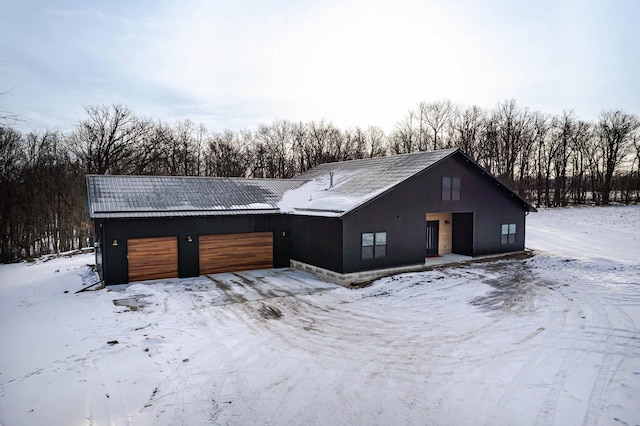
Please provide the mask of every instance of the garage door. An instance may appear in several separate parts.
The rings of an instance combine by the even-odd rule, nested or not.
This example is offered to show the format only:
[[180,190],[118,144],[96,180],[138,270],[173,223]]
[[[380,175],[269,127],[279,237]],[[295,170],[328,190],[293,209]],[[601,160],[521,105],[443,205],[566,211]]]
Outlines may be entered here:
[[269,268],[273,267],[273,234],[269,232],[209,235],[199,236],[199,252],[200,274],[208,274],[243,270]]
[[127,241],[128,257],[128,274],[129,282],[142,280],[178,277],[178,244],[177,237],[163,237],[161,238],[150,238],[130,239]]

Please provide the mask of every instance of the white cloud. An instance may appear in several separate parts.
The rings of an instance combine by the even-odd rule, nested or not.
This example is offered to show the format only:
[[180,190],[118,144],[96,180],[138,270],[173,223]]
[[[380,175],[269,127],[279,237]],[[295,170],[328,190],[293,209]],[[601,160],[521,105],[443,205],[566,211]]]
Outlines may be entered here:
[[12,5],[0,19],[0,38],[17,42],[0,46],[0,76],[4,85],[16,88],[5,106],[30,117],[48,117],[44,123],[68,127],[66,120],[87,104],[120,102],[130,105],[136,112],[166,121],[188,117],[205,123],[213,130],[251,126],[276,119],[305,120],[330,120],[342,127],[374,124],[389,130],[418,102],[448,99],[460,104],[490,107],[505,99],[515,98],[520,105],[553,113],[565,106],[593,113],[616,104],[637,113],[638,85],[635,76],[640,70],[634,44],[639,32],[631,20],[633,6],[604,7],[596,2],[559,2],[521,3],[502,1],[488,3],[429,1],[329,0],[317,3],[275,0],[260,2],[235,2],[188,0],[183,2],[71,3],[47,3],[27,0]]

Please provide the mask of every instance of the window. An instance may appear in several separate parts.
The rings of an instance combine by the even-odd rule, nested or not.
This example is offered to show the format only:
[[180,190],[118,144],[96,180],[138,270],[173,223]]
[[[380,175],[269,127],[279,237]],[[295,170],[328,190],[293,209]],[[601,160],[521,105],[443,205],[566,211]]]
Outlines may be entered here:
[[361,255],[363,260],[366,259],[382,258],[386,257],[386,232],[377,232],[375,233],[362,233],[361,248]]
[[461,199],[461,177],[442,177],[442,201],[456,201]]
[[501,231],[501,244],[511,244],[515,243],[516,239],[516,224],[502,224]]

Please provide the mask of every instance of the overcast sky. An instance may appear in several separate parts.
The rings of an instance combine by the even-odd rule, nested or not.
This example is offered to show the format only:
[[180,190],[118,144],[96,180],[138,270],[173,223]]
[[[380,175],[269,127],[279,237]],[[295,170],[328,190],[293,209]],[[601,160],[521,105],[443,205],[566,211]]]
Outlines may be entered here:
[[20,115],[24,123],[14,126],[21,130],[70,129],[85,115],[83,105],[122,103],[131,107],[137,115],[168,121],[189,118],[213,131],[249,129],[274,120],[328,120],[341,127],[377,125],[388,131],[420,102],[448,99],[459,105],[477,105],[488,108],[513,97],[520,106],[554,115],[572,107],[580,119],[593,120],[606,108],[640,114],[640,0],[530,0],[442,0],[420,1],[397,0],[247,1],[182,1],[0,0],[0,93],[0,109]]

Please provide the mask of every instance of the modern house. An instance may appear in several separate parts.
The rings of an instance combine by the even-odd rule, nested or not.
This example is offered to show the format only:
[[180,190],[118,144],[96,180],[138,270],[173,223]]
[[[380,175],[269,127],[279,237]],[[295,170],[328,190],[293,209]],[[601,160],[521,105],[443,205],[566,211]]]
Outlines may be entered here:
[[293,266],[311,270],[341,284],[356,280],[366,271],[372,277],[380,270],[424,264],[426,257],[452,253],[475,256],[523,251],[525,241],[525,216],[536,209],[459,150],[452,149],[322,164],[292,179],[269,179],[87,175],[87,195],[89,211],[95,226],[96,265],[106,285],[157,278],[184,277],[250,269]]

